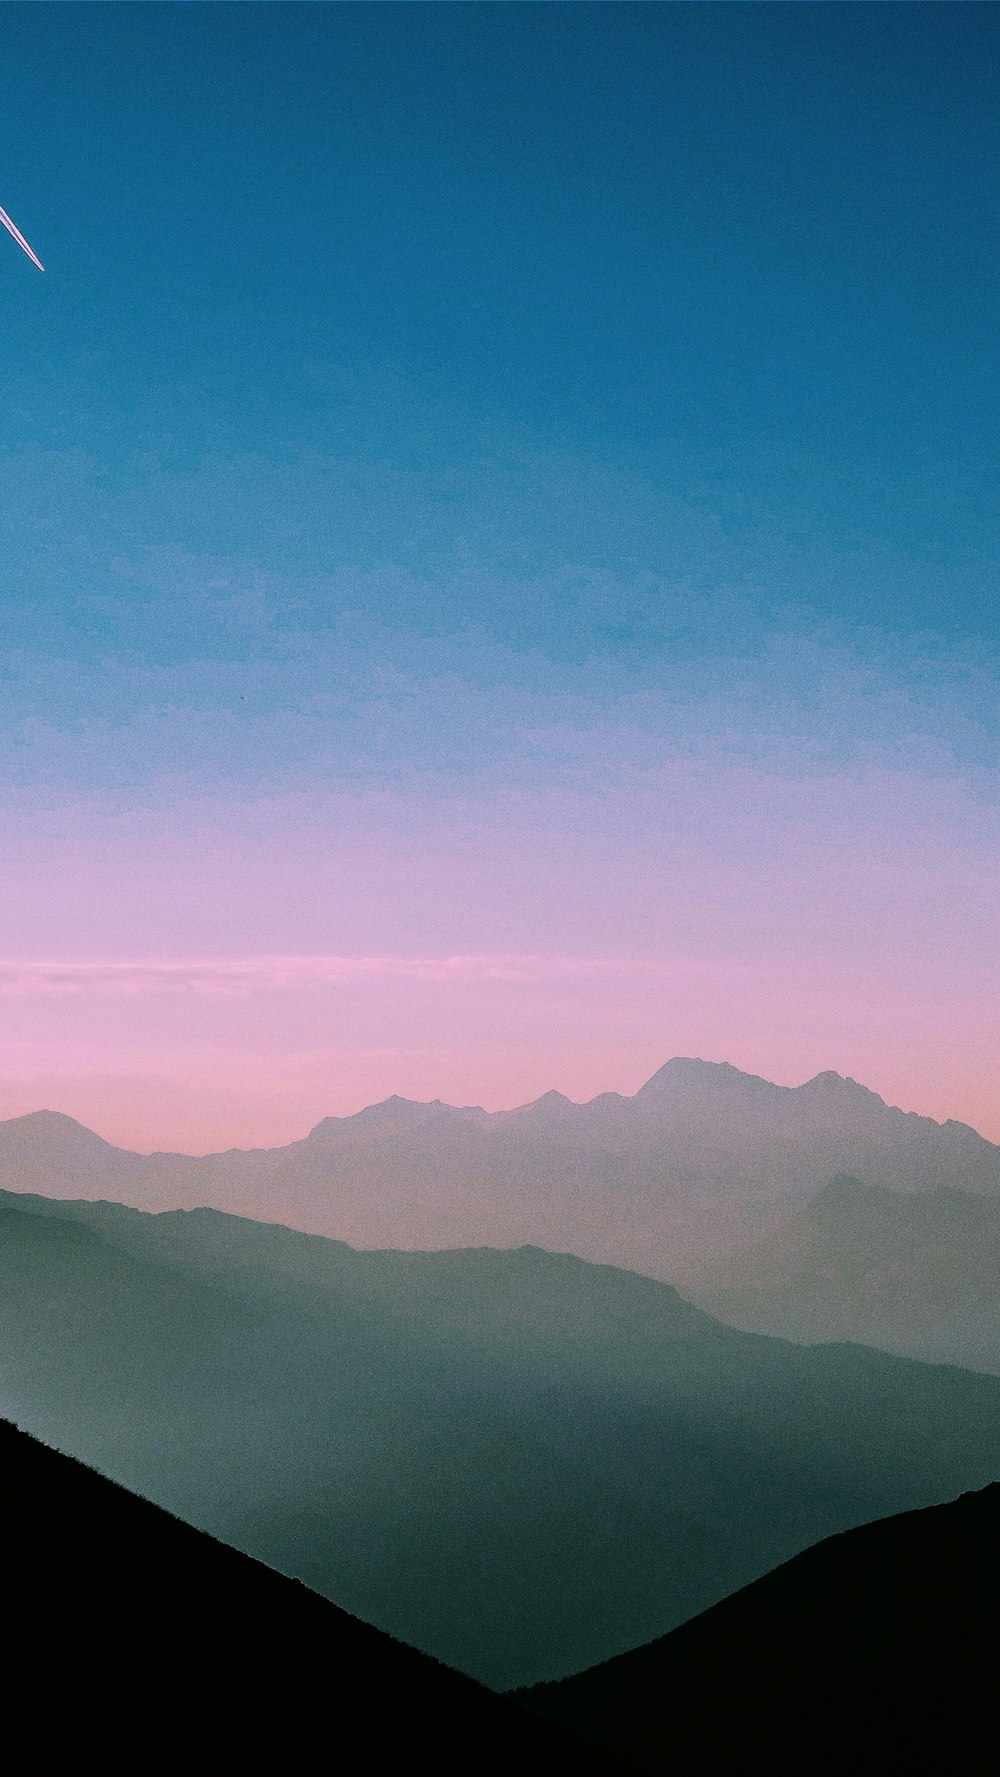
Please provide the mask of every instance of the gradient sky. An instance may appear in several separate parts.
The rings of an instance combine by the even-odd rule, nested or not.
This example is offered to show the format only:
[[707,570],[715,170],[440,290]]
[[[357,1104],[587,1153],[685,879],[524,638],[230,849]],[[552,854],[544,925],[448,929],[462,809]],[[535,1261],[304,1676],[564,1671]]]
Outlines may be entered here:
[[831,1066],[911,1109],[966,1119],[1000,1139],[997,828],[1000,13],[981,5],[27,6],[1,8],[0,200],[49,268],[40,275],[6,235],[0,242],[0,792],[0,1115],[51,1105],[137,1147],[274,1142],[391,1092],[502,1106],[557,1087],[575,1097],[636,1086],[672,1053],[702,1054],[793,1084]]

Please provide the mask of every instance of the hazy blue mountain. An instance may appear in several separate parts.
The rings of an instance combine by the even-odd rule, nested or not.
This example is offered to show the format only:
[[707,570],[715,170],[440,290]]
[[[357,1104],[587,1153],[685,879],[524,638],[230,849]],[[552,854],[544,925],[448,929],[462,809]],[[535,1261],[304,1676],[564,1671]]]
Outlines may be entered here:
[[888,1777],[983,1777],[995,1768],[1000,1725],[996,1672],[1000,1643],[996,1603],[1000,1585],[1000,1485],[935,1508],[896,1516],[824,1541],[664,1638],[575,1677],[519,1694],[519,1700],[555,1724],[574,1728],[654,1777],[685,1771],[747,1772],[748,1777]]
[[200,1532],[0,1420],[0,1458],[6,1531],[4,1558],[6,1756],[11,1770],[149,1772],[312,1769],[320,1760],[332,1770],[386,1772],[415,1766],[465,1777],[472,1770],[505,1775],[513,1768],[542,1777],[611,1777],[626,1767],[442,1665],[351,1616],[302,1586]]
[[1000,1200],[943,1189],[904,1195],[840,1176],[806,1206],[776,1223],[764,1238],[725,1262],[707,1266],[698,1296],[703,1305],[736,1326],[805,1341],[854,1340],[912,1356],[1000,1372]]
[[0,1204],[0,1408],[18,1423],[396,1635],[497,1686],[575,1671],[665,1631],[824,1535],[890,1512],[939,1500],[1000,1475],[1000,1380],[839,1345],[809,1349],[728,1329],[650,1278],[535,1249],[378,1254],[207,1210],[162,1214],[9,1195]]
[[165,1154],[141,1156],[115,1149],[67,1118],[44,1111],[0,1124],[0,1186],[58,1197],[108,1198],[149,1209],[209,1206],[373,1247],[424,1248],[535,1243],[682,1282],[706,1253],[727,1252],[755,1237],[784,1203],[805,1201],[838,1173],[852,1173],[886,1189],[1000,1193],[1000,1149],[966,1126],[903,1113],[853,1081],[828,1072],[796,1089],[781,1087],[726,1066],[675,1058],[630,1099],[609,1093],[579,1106],[553,1092],[522,1108],[501,1113],[392,1099],[347,1118],[325,1118],[306,1139],[282,1148],[193,1157]]

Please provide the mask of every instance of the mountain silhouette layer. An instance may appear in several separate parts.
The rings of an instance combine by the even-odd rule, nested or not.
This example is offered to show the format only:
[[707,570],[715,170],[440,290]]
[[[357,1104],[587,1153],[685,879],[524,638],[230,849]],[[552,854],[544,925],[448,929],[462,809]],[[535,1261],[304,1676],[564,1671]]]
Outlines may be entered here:
[[0,1186],[58,1197],[106,1198],[153,1210],[206,1205],[371,1247],[423,1248],[534,1243],[679,1282],[707,1254],[741,1245],[767,1225],[770,1206],[790,1198],[805,1201],[842,1172],[883,1188],[907,1191],[949,1189],[1000,1195],[1000,1149],[960,1122],[941,1123],[887,1106],[873,1091],[829,1071],[797,1088],[784,1088],[726,1065],[676,1057],[630,1099],[611,1092],[579,1105],[553,1092],[519,1109],[497,1113],[393,1098],[350,1117],[323,1119],[306,1139],[281,1148],[193,1157],[173,1154],[139,1155],[115,1148],[68,1118],[46,1111],[0,1123]]
[[209,1210],[151,1215],[111,1204],[63,1204],[13,1193],[0,1200],[0,1409],[30,1431],[413,1645],[497,1687],[563,1676],[660,1635],[829,1533],[985,1484],[1000,1472],[1000,1380],[848,1346],[803,1347],[726,1328],[655,1280],[538,1249],[376,1253]]
[[1000,1645],[996,1603],[1000,1589],[1000,1486],[994,1485],[945,1505],[893,1517],[824,1541],[671,1634],[651,1644],[567,1680],[520,1693],[518,1699],[552,1722],[585,1734],[653,1777],[681,1770],[734,1771],[778,1777],[906,1774],[928,1777],[983,1777],[995,1769],[1000,1722],[996,1669]]
[[697,1300],[735,1326],[805,1341],[853,1340],[915,1357],[1000,1373],[1000,1200],[951,1190],[902,1194],[843,1177],[836,1179],[809,1204],[782,1219],[744,1251],[707,1267]]
[[5,1519],[4,1604],[5,1753],[11,1770],[213,1771],[327,1769],[347,1773],[424,1767],[463,1777],[471,1770],[597,1777],[625,1769],[617,1760],[532,1717],[473,1681],[357,1620],[301,1585],[201,1533],[0,1420],[0,1461]]

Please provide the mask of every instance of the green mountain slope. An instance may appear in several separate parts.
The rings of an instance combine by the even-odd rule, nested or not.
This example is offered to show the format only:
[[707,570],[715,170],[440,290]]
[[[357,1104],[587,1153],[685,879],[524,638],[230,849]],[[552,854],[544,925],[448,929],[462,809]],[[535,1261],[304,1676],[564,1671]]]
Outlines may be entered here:
[[0,1212],[0,1407],[20,1423],[202,1527],[309,1584],[360,1616],[496,1686],[572,1672],[667,1630],[825,1534],[895,1510],[932,1502],[1000,1475],[1000,1381],[848,1347],[808,1349],[727,1329],[648,1278],[535,1249],[378,1255],[204,1211],[152,1217],[116,1206],[62,1205],[16,1196]]

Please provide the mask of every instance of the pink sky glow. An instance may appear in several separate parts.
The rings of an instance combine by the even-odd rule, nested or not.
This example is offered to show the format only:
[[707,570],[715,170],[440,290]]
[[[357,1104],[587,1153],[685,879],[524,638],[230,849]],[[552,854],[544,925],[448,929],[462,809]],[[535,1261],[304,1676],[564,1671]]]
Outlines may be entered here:
[[916,991],[886,968],[833,965],[807,970],[779,963],[496,954],[445,956],[271,956],[179,959],[0,962],[4,1033],[0,1046],[0,1114],[12,1116],[43,1107],[64,1110],[124,1146],[205,1151],[233,1145],[272,1145],[300,1137],[324,1115],[349,1113],[392,1093],[500,1108],[529,1100],[552,1086],[579,1100],[610,1088],[631,1094],[671,1054],[696,1054],[794,1085],[829,1066],[860,1079],[894,1103],[942,1119],[953,1115],[1000,1139],[988,1044],[969,1042],[973,996],[942,973]]
[[[928,31],[941,9],[832,9],[835,54],[798,39],[821,22],[752,8],[562,8],[556,26],[602,38],[547,79],[528,9],[473,8],[425,33],[398,8],[308,8],[332,48],[275,83],[270,9],[242,9],[235,58],[218,7],[186,8],[198,32],[220,31],[221,89],[200,54],[190,82],[136,36],[157,9],[70,8],[3,14],[40,41],[4,94],[37,196],[0,192],[55,270],[38,276],[2,227],[6,390],[0,542],[0,1118],[51,1107],[125,1146],[195,1151],[284,1142],[393,1094],[505,1108],[557,1089],[574,1099],[637,1088],[671,1056],[702,1056],[793,1086],[832,1068],[911,1111],[967,1122],[1000,1143],[1000,680],[991,342],[994,75],[968,6],[941,20],[942,111]],[[110,82],[106,54],[59,50],[73,16],[135,77]],[[642,68],[634,33],[668,28],[679,29],[678,52]],[[53,38],[39,153],[27,148],[39,86],[31,59]],[[878,50],[870,65],[840,42],[846,12]],[[246,221],[251,200],[292,253],[268,251]],[[82,156],[86,204],[62,200]],[[465,43],[496,19],[496,54]],[[730,13],[739,53],[713,47]]]
[[611,790],[438,786],[241,799],[167,797],[144,806],[14,804],[0,857],[0,1116],[46,1107],[67,1112],[122,1145],[194,1151],[295,1140],[325,1115],[349,1113],[394,1093],[503,1108],[556,1088],[578,1100],[610,1088],[631,1094],[671,1055],[699,1055],[794,1085],[829,1067],[854,1077],[906,1109],[963,1120],[999,1140],[1000,906],[995,888],[995,817],[957,777],[871,767],[804,780],[725,764],[618,773]]

